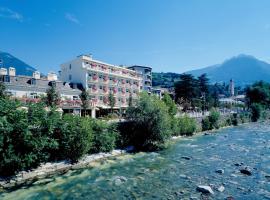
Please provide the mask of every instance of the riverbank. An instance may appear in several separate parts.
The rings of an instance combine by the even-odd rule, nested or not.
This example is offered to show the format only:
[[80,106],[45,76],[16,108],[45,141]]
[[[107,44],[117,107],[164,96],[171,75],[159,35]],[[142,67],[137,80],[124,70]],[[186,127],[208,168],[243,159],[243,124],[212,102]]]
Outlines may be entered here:
[[102,160],[117,156],[119,156],[124,154],[127,152],[124,150],[113,150],[112,152],[108,153],[100,153],[96,154],[88,155],[84,157],[77,162],[75,163],[71,163],[67,161],[55,162],[51,162],[45,163],[39,166],[38,168],[27,171],[22,171],[17,174],[17,175],[4,179],[0,179],[0,190],[9,190],[20,187],[30,185],[34,183],[42,183],[44,178],[44,180],[53,176],[65,173],[70,170],[72,170],[95,166],[95,162],[101,162]]
[[[60,175],[67,172],[67,171],[72,170],[90,167],[94,167],[96,162],[100,162],[111,157],[120,156],[127,153],[125,150],[114,150],[110,153],[100,153],[88,155],[84,157],[75,163],[71,163],[67,161],[55,162],[50,162],[41,164],[38,168],[27,171],[20,171],[17,175],[4,179],[0,179],[0,190],[10,190],[24,186],[26,186],[37,183],[42,183],[48,181],[51,176]],[[233,127],[234,126],[227,126],[225,127],[221,127],[218,129],[197,132],[191,137],[211,134],[222,129]],[[170,140],[178,140],[178,139],[190,137],[191,136],[173,136]]]
[[[84,169],[76,170],[71,170],[66,173],[38,181],[31,185],[19,188],[15,190],[7,191],[0,194],[0,199],[6,200],[15,199],[26,199],[30,200],[41,199],[76,199],[80,200],[87,199],[193,199],[269,199],[269,173],[269,153],[270,137],[269,133],[270,129],[269,122],[263,123],[252,123],[239,126],[222,129],[210,135],[203,135],[199,134],[189,138],[181,138],[168,148],[158,152],[129,154],[104,159],[104,161],[95,163],[95,167],[88,167]],[[214,194],[204,194],[202,190],[198,189],[202,186],[210,186]],[[246,168],[250,170],[251,174],[247,174],[242,172]]]

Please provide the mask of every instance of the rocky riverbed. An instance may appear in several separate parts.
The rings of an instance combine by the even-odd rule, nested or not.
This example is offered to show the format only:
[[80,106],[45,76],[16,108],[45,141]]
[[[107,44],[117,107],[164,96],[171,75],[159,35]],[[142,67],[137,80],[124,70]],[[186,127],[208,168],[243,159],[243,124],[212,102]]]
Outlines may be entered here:
[[109,158],[88,169],[70,170],[61,175],[51,177],[48,179],[42,179],[29,186],[20,188],[16,190],[0,194],[0,199],[246,199],[270,199],[270,123],[254,123],[233,128],[229,128],[214,132],[209,135],[201,135],[190,138],[182,138],[173,142],[169,149],[156,153],[139,153],[133,155],[129,154],[118,157]]

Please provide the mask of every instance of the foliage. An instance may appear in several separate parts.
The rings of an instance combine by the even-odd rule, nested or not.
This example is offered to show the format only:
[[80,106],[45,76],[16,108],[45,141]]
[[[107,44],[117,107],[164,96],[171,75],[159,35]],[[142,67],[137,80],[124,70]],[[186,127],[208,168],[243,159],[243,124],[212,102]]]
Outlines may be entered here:
[[84,89],[83,89],[80,95],[80,98],[82,103],[82,107],[84,111],[84,115],[85,115],[85,111],[89,108],[90,98],[90,96],[88,92]]
[[13,174],[20,170],[26,170],[36,166],[41,162],[45,162],[49,159],[50,155],[47,150],[50,149],[56,149],[57,145],[56,141],[51,137],[51,125],[48,119],[48,115],[44,109],[44,105],[40,104],[29,105],[29,109],[28,112],[24,110],[20,109],[20,105],[16,102],[5,99],[1,99],[0,102],[0,146],[0,175],[4,176],[8,176]]
[[185,116],[178,118],[176,118],[177,128],[177,132],[174,133],[174,135],[184,135],[189,136],[193,134],[196,130],[197,126],[196,124],[196,120],[187,116],[186,114]]
[[246,89],[246,97],[248,106],[250,106],[254,103],[258,103],[263,105],[269,108],[270,102],[270,84],[262,81],[261,81],[254,83],[254,84]]
[[57,140],[59,144],[58,151],[56,158],[61,159],[68,159],[72,161],[72,162],[76,162],[80,158],[88,152],[92,145],[92,138],[93,136],[91,124],[88,118],[81,118],[78,116],[69,115],[65,115],[60,123],[58,128],[55,132],[55,133],[54,137],[58,139]]
[[250,107],[251,111],[251,120],[254,122],[258,121],[261,117],[263,108],[261,104],[257,103],[253,103],[253,105],[252,103]]
[[60,100],[60,96],[58,92],[57,93],[55,84],[52,84],[47,90],[46,92],[47,94],[44,100],[45,100],[46,105],[50,107],[54,107],[58,105],[59,105]]
[[135,107],[129,107],[127,111],[127,120],[129,121],[129,125],[130,137],[134,140],[130,142],[138,149],[141,150],[148,150],[146,151],[156,150],[164,147],[166,140],[170,137],[171,133],[171,129],[170,116],[167,108],[163,101],[159,100],[156,96],[151,96],[146,93],[141,93],[140,98]]
[[176,115],[177,111],[177,107],[175,103],[168,93],[165,93],[162,99],[164,103],[165,103],[168,108],[168,111],[171,116],[172,116]]
[[95,120],[92,122],[93,130],[93,144],[90,150],[88,150],[92,153],[103,152],[108,152],[112,151],[115,147],[117,139],[119,135],[118,130],[117,132],[116,125],[114,124],[109,124],[105,122],[99,120]]
[[202,122],[202,131],[206,131],[211,129],[211,127],[210,122],[208,117],[207,117],[203,119],[202,120],[201,124]]
[[0,82],[0,99],[5,98],[6,98],[7,94],[6,96],[6,88],[3,82]]
[[220,113],[214,109],[213,108],[210,112],[209,116],[208,117],[210,124],[210,129],[218,129],[219,127],[219,126],[218,122],[220,117]]
[[112,92],[110,92],[108,97],[109,103],[109,105],[111,109],[111,114],[113,111],[113,109],[115,105],[116,101],[114,96]]
[[238,124],[238,120],[237,113],[235,113],[230,117],[232,118],[231,122],[232,120],[232,125],[237,126]]
[[192,107],[195,107],[195,101],[198,96],[197,80],[190,74],[182,74],[180,75],[180,79],[179,81],[175,83],[175,91],[176,99],[179,101],[183,100],[183,102],[187,102],[191,104]]
[[129,97],[128,102],[128,106],[131,107],[133,106],[133,98],[132,93],[131,91]]

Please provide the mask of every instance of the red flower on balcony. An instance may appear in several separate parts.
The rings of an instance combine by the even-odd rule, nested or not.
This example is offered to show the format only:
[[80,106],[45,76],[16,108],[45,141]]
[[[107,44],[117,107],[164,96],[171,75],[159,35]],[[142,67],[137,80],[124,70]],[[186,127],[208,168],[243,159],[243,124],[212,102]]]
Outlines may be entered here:
[[117,88],[114,88],[113,91],[115,95],[117,92]]
[[108,98],[106,97],[105,98],[104,96],[103,101],[106,105],[108,102]]
[[123,85],[124,83],[125,85],[125,80],[124,79],[121,81]]
[[103,79],[106,83],[108,80],[108,76],[104,76]]
[[96,81],[98,78],[97,74],[96,76],[95,74],[93,77],[93,81],[94,79]]
[[123,74],[127,74],[128,72],[123,70],[122,72]]
[[117,81],[116,77],[115,79],[114,77],[113,82],[116,83]]
[[108,92],[108,88],[105,86],[103,89],[103,90],[106,94]]
[[121,92],[122,90],[122,94],[125,94],[125,88],[122,88]]
[[96,85],[93,85],[92,88],[93,91],[97,91],[97,89]]

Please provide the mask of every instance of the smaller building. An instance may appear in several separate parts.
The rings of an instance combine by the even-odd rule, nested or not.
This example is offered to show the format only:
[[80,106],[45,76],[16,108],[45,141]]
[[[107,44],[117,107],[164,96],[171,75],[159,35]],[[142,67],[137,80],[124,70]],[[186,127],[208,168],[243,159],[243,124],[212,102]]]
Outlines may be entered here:
[[35,71],[32,76],[26,76],[16,75],[16,70],[13,68],[6,69],[2,68],[0,70],[0,82],[3,82],[5,85],[7,93],[12,97],[10,98],[15,98],[21,101],[26,103],[31,102],[39,102],[42,96],[45,96],[48,88],[53,85],[55,86],[57,91],[60,95],[61,99],[60,106],[63,110],[65,112],[77,114],[80,114],[81,108],[81,102],[79,96],[82,92],[78,89],[73,89],[69,83],[57,80],[57,74],[50,72],[47,77],[41,77],[40,72]]
[[133,66],[131,66],[127,68],[135,71],[140,74],[142,78],[141,83],[141,90],[148,91],[146,92],[151,93],[152,91],[152,69],[151,67],[135,65]]

